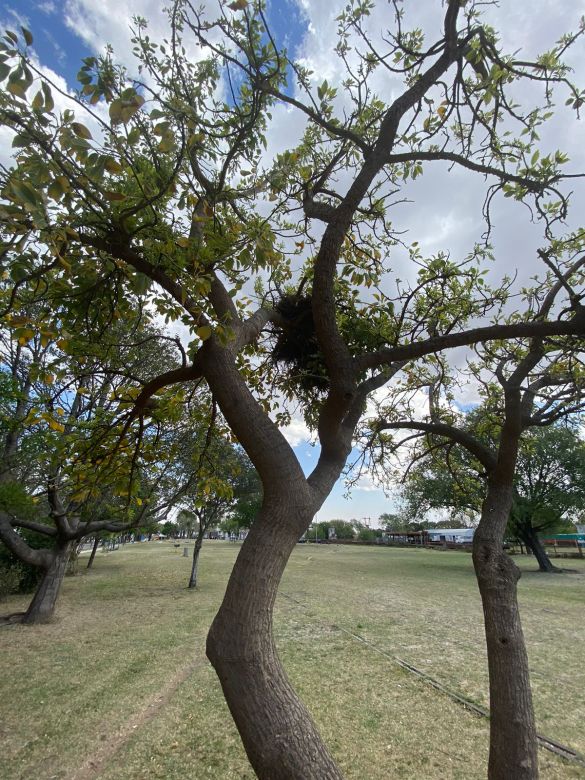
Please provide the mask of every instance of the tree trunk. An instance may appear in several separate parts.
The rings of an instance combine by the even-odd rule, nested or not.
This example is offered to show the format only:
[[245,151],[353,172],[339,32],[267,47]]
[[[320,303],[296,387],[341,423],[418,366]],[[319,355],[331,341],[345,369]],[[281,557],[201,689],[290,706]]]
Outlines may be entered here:
[[528,660],[517,601],[517,584],[521,572],[503,549],[503,537],[511,502],[511,490],[490,485],[482,511],[482,518],[474,536],[473,559],[483,606],[488,660],[490,692],[490,749],[488,775],[489,780],[533,780],[538,779],[537,743],[529,675]]
[[23,618],[22,623],[32,624],[48,622],[52,619],[56,603],[58,597],[73,544],[71,541],[57,545],[52,553],[49,564],[44,570],[43,576],[31,603]]
[[197,535],[194,548],[191,573],[188,587],[191,589],[197,587],[198,564],[199,560],[199,555],[201,550],[203,539],[204,530],[200,529]]
[[533,553],[538,563],[540,571],[550,573],[560,573],[562,570],[553,565],[542,544],[537,534],[530,524],[529,528],[522,529],[522,537],[525,544]]
[[96,534],[93,545],[89,560],[88,561],[87,568],[89,569],[92,567],[94,560],[99,544],[100,540],[98,535]]
[[283,669],[274,644],[272,629],[272,611],[282,573],[295,544],[312,519],[315,508],[301,502],[307,491],[306,484],[296,492],[294,483],[278,501],[267,500],[244,542],[231,575],[222,605],[211,627],[207,642],[207,654],[219,677],[225,697],[240,734],[249,759],[260,780],[339,780],[343,777],[328,752],[308,711],[293,689]]

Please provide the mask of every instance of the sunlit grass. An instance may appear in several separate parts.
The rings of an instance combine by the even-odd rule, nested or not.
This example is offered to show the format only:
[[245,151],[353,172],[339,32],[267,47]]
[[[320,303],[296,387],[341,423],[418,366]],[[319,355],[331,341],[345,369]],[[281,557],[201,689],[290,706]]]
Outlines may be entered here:
[[[203,547],[199,591],[186,590],[190,561],[168,543],[142,544],[97,557],[94,571],[66,581],[55,624],[36,627],[10,626],[1,630],[0,776],[4,778],[100,778],[115,780],[151,778],[242,779],[253,777],[215,676],[204,656],[205,633],[220,601],[238,546],[212,541]],[[311,710],[347,778],[381,780],[389,778],[485,778],[488,725],[393,662],[391,656],[402,658],[452,689],[487,705],[487,683],[479,598],[468,553],[299,545],[291,558],[276,606],[275,624],[278,646],[288,673]],[[584,753],[585,628],[582,617],[585,588],[585,567],[581,560],[562,562],[577,572],[553,577],[532,572],[533,562],[523,558],[520,591],[540,731]],[[584,770],[541,750],[542,777],[551,779],[583,777]],[[25,604],[22,599],[10,598],[1,611],[14,611]],[[363,644],[350,634],[361,636],[375,647]]]

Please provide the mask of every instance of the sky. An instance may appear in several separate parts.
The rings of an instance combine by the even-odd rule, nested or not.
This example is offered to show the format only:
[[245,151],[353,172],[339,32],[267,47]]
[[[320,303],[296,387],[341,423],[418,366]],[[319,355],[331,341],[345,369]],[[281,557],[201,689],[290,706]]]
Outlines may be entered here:
[[[148,18],[152,38],[164,38],[166,29],[165,2],[154,0],[12,0],[0,3],[0,26],[14,29],[22,23],[34,36],[34,53],[43,68],[60,76],[69,88],[74,88],[81,59],[102,51],[105,43],[113,44],[115,56],[131,67],[131,29],[133,15]],[[438,166],[410,186],[407,195],[415,201],[418,208],[398,211],[399,226],[427,252],[447,248],[454,257],[464,257],[482,233],[481,207],[484,191],[484,182]],[[320,83],[325,77],[332,85],[338,84],[344,75],[338,59],[331,53],[336,41],[336,17],[348,0],[268,0],[267,17],[276,41],[313,68]],[[489,21],[499,30],[508,49],[529,57],[550,47],[563,32],[575,28],[585,11],[585,0],[534,0],[530,2],[502,3],[489,9]],[[518,286],[535,272],[535,251],[541,237],[537,227],[530,225],[523,207],[509,200],[495,204],[493,213],[496,259],[490,274],[496,278],[504,272],[518,273]],[[317,516],[318,521],[335,518],[364,520],[376,528],[379,514],[396,511],[396,486],[387,486],[386,494],[365,474],[347,499],[345,486],[341,480]],[[572,115],[561,113],[551,131],[542,135],[541,154],[558,147],[569,153],[572,170],[585,170],[584,125],[576,126]],[[268,132],[268,155],[292,146],[303,128],[302,118],[284,107],[273,111],[273,122]],[[314,466],[319,455],[302,420],[295,419],[285,432],[307,474]],[[403,6],[412,23],[430,30],[439,30],[442,8],[441,0],[404,0]],[[369,19],[369,30],[374,41],[391,24],[390,3],[379,0]],[[572,56],[574,79],[585,86],[585,44],[581,41]],[[465,409],[477,400],[475,389],[464,382],[457,402]],[[376,90],[388,100],[395,96],[398,86],[387,79],[376,84]],[[585,198],[576,184],[576,212],[585,212]],[[214,1],[194,3],[206,6],[212,16]],[[452,359],[463,362],[465,356],[461,352]],[[396,264],[405,263],[405,259],[397,255]],[[5,138],[0,133],[0,155]]]

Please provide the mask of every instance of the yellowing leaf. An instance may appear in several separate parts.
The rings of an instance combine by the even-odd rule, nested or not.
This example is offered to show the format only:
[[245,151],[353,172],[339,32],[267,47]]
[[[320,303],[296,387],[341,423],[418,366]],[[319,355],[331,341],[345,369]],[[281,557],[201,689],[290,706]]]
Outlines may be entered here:
[[43,93],[39,90],[36,94],[32,101],[31,105],[34,110],[39,110],[43,108],[44,102]]
[[196,332],[198,337],[204,341],[210,338],[212,334],[212,330],[210,326],[203,326],[198,328],[197,328]]
[[58,432],[63,432],[66,430],[65,429],[64,425],[55,420],[51,419],[48,423],[50,428]]
[[445,115],[447,110],[446,106],[442,105],[437,109],[437,112],[441,119],[443,119]]
[[71,125],[72,130],[77,136],[86,140],[91,140],[92,138],[91,133],[87,127],[81,123],[73,122]]
[[44,378],[44,381],[48,384],[53,384],[55,378],[53,374],[46,374]]
[[228,3],[228,7],[234,11],[241,10],[245,9],[248,5],[248,0],[233,0],[235,1],[229,4]]
[[123,169],[121,165],[113,158],[107,158],[105,164],[105,170],[112,174],[117,174],[122,173]]

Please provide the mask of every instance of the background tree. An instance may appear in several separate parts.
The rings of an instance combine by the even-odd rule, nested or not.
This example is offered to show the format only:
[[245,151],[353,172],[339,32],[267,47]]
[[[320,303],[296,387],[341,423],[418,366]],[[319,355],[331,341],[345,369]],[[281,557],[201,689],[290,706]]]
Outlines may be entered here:
[[[585,498],[585,483],[583,479],[585,463],[585,445],[576,428],[558,424],[553,426],[533,429],[524,436],[521,443],[515,481],[515,492],[506,535],[522,540],[535,556],[541,571],[549,572],[555,570],[537,535],[574,530],[570,520],[582,509]],[[403,488],[403,493],[409,514],[419,516],[433,509],[448,509],[478,516],[485,487],[482,476],[484,472],[483,467],[470,453],[460,448],[451,448],[447,459],[443,453],[433,453],[409,472]],[[466,415],[470,425],[482,415],[477,409],[473,414]]]
[[[120,410],[132,405],[132,399],[140,390],[140,381],[169,357],[169,351],[159,358],[154,348],[163,349],[167,340],[145,325],[140,329],[113,327],[112,341],[104,339],[92,346],[79,337],[73,344],[43,319],[46,313],[37,306],[36,315],[10,316],[2,333],[3,365],[11,380],[11,396],[5,399],[6,411],[2,419],[4,456],[0,478],[0,540],[18,560],[43,572],[27,613],[20,617],[25,623],[51,619],[70,554],[82,538],[103,531],[122,531],[149,518],[156,479],[153,457],[160,457],[156,444],[158,425],[154,420],[134,424],[135,448],[120,440],[121,427],[114,426]],[[22,533],[23,528],[35,534],[33,547]],[[135,499],[128,502],[129,484],[134,482]],[[149,480],[144,466],[150,462],[153,466]],[[116,339],[131,335],[122,348]],[[47,541],[39,547],[39,535]]]

